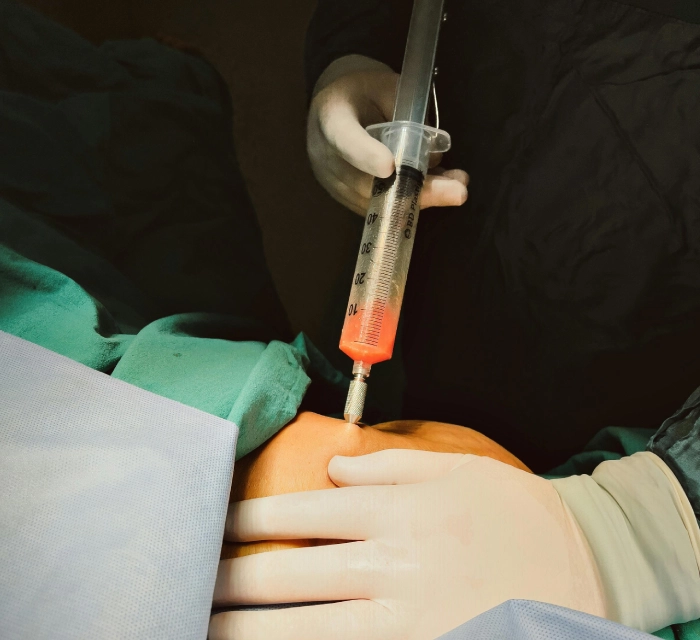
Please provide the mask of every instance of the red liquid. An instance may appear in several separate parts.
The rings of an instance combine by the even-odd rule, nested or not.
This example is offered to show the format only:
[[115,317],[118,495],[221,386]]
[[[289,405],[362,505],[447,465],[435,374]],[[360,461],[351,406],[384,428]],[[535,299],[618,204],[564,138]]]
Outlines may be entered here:
[[[340,342],[340,349],[347,355],[355,361],[360,361],[372,365],[390,359],[393,352],[398,322],[398,313],[386,307],[383,312],[369,314],[365,311],[360,311],[356,314],[346,316]],[[372,321],[377,330],[372,332]],[[381,329],[378,328],[381,321]]]

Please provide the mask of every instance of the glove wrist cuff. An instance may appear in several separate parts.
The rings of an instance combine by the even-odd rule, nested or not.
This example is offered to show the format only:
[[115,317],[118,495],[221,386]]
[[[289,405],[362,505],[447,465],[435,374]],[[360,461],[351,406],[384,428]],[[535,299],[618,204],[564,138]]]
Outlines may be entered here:
[[687,498],[673,474],[659,457],[647,451],[620,460],[604,462],[597,467],[591,476],[576,476],[552,481],[554,487],[571,511],[582,530],[591,548],[603,583],[609,617],[626,625],[647,631],[655,631],[670,624],[689,621],[700,616],[700,531]]

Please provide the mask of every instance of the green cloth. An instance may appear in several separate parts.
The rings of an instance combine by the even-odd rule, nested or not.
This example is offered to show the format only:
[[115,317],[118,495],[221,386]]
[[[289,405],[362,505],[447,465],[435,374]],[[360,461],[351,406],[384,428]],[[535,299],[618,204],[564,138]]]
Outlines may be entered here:
[[243,337],[247,329],[229,317],[200,314],[188,314],[163,319],[149,325],[137,335],[111,375],[150,391],[230,420],[240,427],[237,458],[251,451],[266,441],[295,417],[311,380],[306,372],[310,364],[306,340],[302,333],[292,344],[274,340],[268,343],[235,338],[237,334]]

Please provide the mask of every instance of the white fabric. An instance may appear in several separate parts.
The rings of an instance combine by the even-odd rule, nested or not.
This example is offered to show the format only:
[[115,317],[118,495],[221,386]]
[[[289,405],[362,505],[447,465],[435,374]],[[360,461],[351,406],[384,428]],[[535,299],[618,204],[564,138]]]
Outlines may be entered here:
[[140,640],[205,639],[230,487],[238,428],[232,423],[136,388],[30,343],[0,332],[0,637],[4,640],[104,640],[134,638]]
[[670,624],[686,622],[700,617],[700,577],[699,564],[700,532],[687,497],[670,470],[660,458],[650,452],[642,452],[623,459],[601,463],[591,476],[578,476],[552,481],[553,485],[571,510],[588,540],[600,571],[610,609],[610,617],[626,625],[646,631],[655,631]]

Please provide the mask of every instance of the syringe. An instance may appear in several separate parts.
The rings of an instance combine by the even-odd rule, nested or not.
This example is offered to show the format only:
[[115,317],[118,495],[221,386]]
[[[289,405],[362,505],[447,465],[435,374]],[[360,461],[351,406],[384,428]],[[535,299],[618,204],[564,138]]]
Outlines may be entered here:
[[368,126],[367,132],[386,145],[394,154],[396,170],[391,177],[384,179],[375,178],[341,337],[340,349],[354,360],[353,373],[344,412],[346,421],[355,424],[362,418],[367,388],[366,381],[372,365],[390,359],[392,355],[419,213],[419,199],[431,153],[448,151],[451,139],[447,133],[424,124],[434,71],[435,54],[440,27],[443,20],[443,0],[414,0],[402,71],[399,82],[393,122]]

